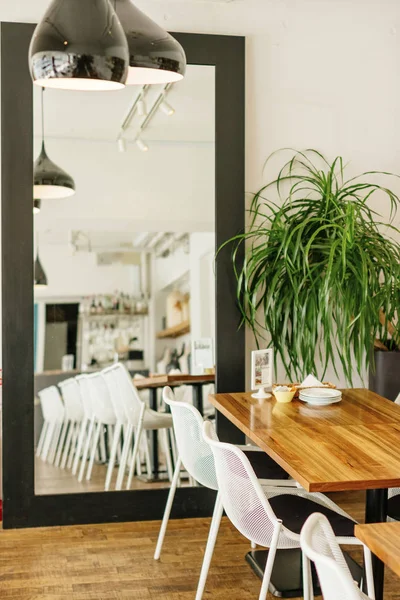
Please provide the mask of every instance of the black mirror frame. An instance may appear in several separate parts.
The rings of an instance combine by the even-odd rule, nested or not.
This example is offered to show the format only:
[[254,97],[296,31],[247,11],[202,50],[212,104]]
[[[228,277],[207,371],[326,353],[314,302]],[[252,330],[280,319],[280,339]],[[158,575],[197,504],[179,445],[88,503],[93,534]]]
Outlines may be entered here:
[[[32,209],[33,153],[33,103],[32,84],[28,67],[28,48],[35,26],[31,24],[2,22],[1,30],[2,255],[2,337],[3,359],[3,528],[12,528],[161,519],[168,490],[132,491],[36,496],[34,486],[34,447],[33,306],[33,213]],[[245,37],[182,33],[174,35],[186,50],[188,64],[216,66],[216,246],[244,228],[244,165]],[[243,390],[245,381],[245,339],[243,330],[238,330],[239,319],[235,299],[236,282],[232,272],[230,251],[226,250],[219,255],[216,268],[216,342],[217,388],[218,392]],[[172,518],[210,516],[216,494],[202,487],[178,489]],[[217,415],[217,429],[222,440],[243,443],[243,435],[224,417]]]

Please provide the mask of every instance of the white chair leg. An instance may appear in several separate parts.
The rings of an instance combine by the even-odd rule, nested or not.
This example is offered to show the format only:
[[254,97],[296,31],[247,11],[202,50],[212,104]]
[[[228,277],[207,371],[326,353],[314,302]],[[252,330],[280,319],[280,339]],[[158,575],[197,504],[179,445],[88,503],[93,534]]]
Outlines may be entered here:
[[137,454],[139,449],[142,432],[142,426],[143,428],[142,421],[138,427],[137,431],[135,433],[135,441],[131,461],[126,488],[128,491],[131,486],[134,473]]
[[152,475],[151,457],[150,452],[149,440],[148,435],[146,430],[144,437],[145,443],[145,454],[146,466],[147,476],[150,478]]
[[259,597],[259,600],[266,600],[272,572],[275,559],[276,552],[281,528],[281,523],[279,523],[275,526],[272,538],[271,545],[268,551],[268,556],[266,564]]
[[112,445],[110,455],[106,478],[105,483],[105,491],[109,491],[110,486],[116,459],[118,444],[119,446],[120,437],[122,426],[122,422],[117,422],[117,423],[114,429]]
[[130,422],[126,429],[124,443],[120,462],[117,479],[116,485],[115,489],[118,491],[122,489],[123,481],[124,479],[127,462],[133,431],[133,426]]
[[79,474],[78,481],[81,482],[83,478],[87,460],[89,452],[90,444],[94,429],[95,425],[95,417],[93,417],[90,422],[89,429],[82,458],[81,466],[80,469]]
[[311,568],[311,563],[310,561],[304,552],[302,552],[302,563],[303,585],[303,594],[304,600],[313,600],[314,596],[313,589],[312,575]]
[[61,431],[62,424],[60,422],[56,422],[55,428],[52,441],[50,447],[50,449],[48,457],[48,461],[50,464],[54,464],[56,454],[59,440]]
[[93,438],[92,450],[91,453],[87,472],[86,476],[86,480],[89,481],[91,478],[94,463],[96,452],[96,450],[98,446],[102,428],[103,428],[103,424],[100,422],[98,422]]
[[64,446],[66,435],[68,427],[68,421],[63,421],[57,452],[54,465],[59,468],[63,448]]
[[372,560],[371,551],[364,544],[364,561],[366,578],[367,588],[367,592],[368,596],[371,600],[375,600],[374,575],[373,577]]
[[156,548],[154,556],[154,560],[159,560],[161,552],[167,527],[174,498],[179,477],[180,473],[181,464],[181,460],[182,459],[178,458],[176,465],[174,474],[168,496],[167,501],[165,508],[162,522],[159,534]]
[[87,427],[88,421],[85,416],[83,420],[81,423],[76,452],[73,464],[72,473],[74,475],[76,475],[78,469],[79,461],[82,450],[84,443],[85,435]]
[[41,456],[42,461],[46,462],[49,452],[51,443],[55,429],[56,423],[54,422],[50,422],[48,426]]
[[106,454],[105,433],[105,427],[104,424],[101,428],[99,438],[99,448],[100,462],[105,464],[106,460]]
[[72,468],[73,459],[76,451],[77,442],[79,430],[79,427],[78,423],[74,422],[73,425],[73,433],[71,446],[67,464],[67,468],[70,469]]
[[61,465],[61,469],[65,469],[72,441],[73,431],[73,424],[72,422],[68,422],[68,432],[66,441],[62,458]]
[[173,476],[173,472],[171,454],[171,449],[169,444],[168,433],[168,429],[164,429],[160,431],[164,448],[168,478],[171,483]]
[[43,449],[44,442],[45,440],[48,427],[49,424],[48,421],[44,421],[41,432],[37,447],[36,456],[39,457]]
[[168,437],[170,438],[172,454],[173,459],[174,463],[175,464],[178,458],[178,455],[174,431],[173,429],[169,429],[168,432]]
[[200,600],[202,599],[210,565],[212,558],[216,541],[223,512],[223,507],[220,495],[218,492],[216,499],[214,510],[209,532],[205,553],[196,593],[195,600]]

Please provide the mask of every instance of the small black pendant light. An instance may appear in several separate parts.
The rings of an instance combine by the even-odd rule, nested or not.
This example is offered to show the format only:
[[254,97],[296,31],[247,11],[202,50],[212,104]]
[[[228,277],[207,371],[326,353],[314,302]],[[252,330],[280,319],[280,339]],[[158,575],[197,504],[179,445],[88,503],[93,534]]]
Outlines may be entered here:
[[34,165],[34,198],[39,199],[46,198],[50,199],[61,198],[72,196],[75,192],[75,183],[71,176],[57,165],[47,156],[44,139],[44,103],[43,99],[44,91],[42,87],[41,109],[42,107],[42,146],[40,154]]
[[162,84],[176,82],[184,77],[186,69],[186,57],[183,49],[179,42],[142,12],[128,0],[114,0],[114,6],[127,38],[129,49],[129,71],[127,85],[144,84]]
[[41,200],[39,199],[34,199],[33,202],[33,212],[34,214],[38,214],[40,212],[41,208]]
[[[34,265],[34,288],[41,287],[48,287],[48,280],[39,258],[39,243],[37,240],[37,246],[36,259]],[[38,235],[37,238],[38,240]]]
[[129,56],[127,41],[119,20],[109,0],[53,0],[42,20],[36,28],[32,38],[29,53],[30,68],[34,83],[43,87],[51,87],[60,89],[94,91],[111,90],[123,88],[128,74]]

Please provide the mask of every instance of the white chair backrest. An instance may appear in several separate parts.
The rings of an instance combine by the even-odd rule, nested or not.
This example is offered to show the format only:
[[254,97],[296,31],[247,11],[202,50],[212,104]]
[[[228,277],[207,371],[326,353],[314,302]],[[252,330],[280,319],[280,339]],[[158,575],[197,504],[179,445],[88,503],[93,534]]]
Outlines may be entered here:
[[97,420],[105,424],[112,425],[116,423],[116,415],[111,400],[108,388],[101,373],[97,372],[87,376],[87,383],[90,391],[93,413]]
[[87,419],[91,419],[93,415],[93,405],[91,395],[90,386],[88,382],[88,374],[82,374],[75,377],[78,384],[81,398],[83,406],[84,413]]
[[64,418],[64,412],[65,414],[64,406],[58,389],[55,385],[42,390],[38,393],[42,409],[44,419],[51,422],[54,421],[62,421]]
[[102,370],[102,375],[107,385],[113,404],[116,414],[123,421],[127,420],[135,426],[137,425],[144,404],[139,395],[130,375],[122,363],[117,363]]
[[176,440],[180,457],[184,466],[188,472],[193,478],[204,486],[212,489],[217,490],[218,488],[213,455],[209,445],[205,441],[202,434],[203,418],[197,409],[191,404],[181,401],[176,401],[173,392],[170,387],[163,388],[163,400],[170,407],[173,420],[174,430]]
[[342,552],[336,540],[335,535],[327,518],[323,515],[319,513],[314,513],[306,521],[301,531],[300,540],[302,550],[309,559],[314,562],[320,583],[324,600],[358,600],[365,598],[357,587],[352,577]]
[[397,404],[400,404],[400,393],[399,393],[394,402]]
[[205,421],[203,427],[203,435],[205,440],[210,446],[214,456],[218,486],[224,508],[229,518],[235,526],[244,536],[262,546],[269,547],[272,538],[274,527],[278,521],[268,501],[248,459],[242,451],[234,445],[220,442],[216,440],[211,422]]
[[70,378],[59,383],[58,385],[61,391],[65,407],[65,418],[75,422],[83,419],[84,412],[83,409],[83,405],[81,397],[79,385],[75,378]]

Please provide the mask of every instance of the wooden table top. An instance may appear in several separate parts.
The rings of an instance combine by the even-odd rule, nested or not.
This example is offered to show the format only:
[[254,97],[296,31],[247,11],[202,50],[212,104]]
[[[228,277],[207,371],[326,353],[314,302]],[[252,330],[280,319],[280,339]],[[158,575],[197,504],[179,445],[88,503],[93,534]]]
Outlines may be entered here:
[[209,396],[210,401],[215,407],[270,456],[308,491],[336,491],[400,487],[400,407],[370,391],[362,389],[343,390],[342,402],[325,407],[308,405],[297,399],[288,404],[278,404],[274,398],[264,400],[261,404],[248,393],[218,394]]
[[357,525],[355,527],[355,536],[360,540],[380,559],[400,577],[400,522],[392,522],[390,523],[380,523]]
[[193,385],[206,384],[215,382],[215,374],[205,375],[188,375],[178,374],[176,375],[155,375],[145,378],[134,378],[133,381],[137,389],[142,389],[157,388],[166,386]]

